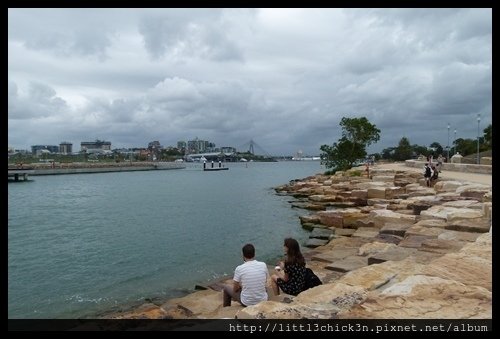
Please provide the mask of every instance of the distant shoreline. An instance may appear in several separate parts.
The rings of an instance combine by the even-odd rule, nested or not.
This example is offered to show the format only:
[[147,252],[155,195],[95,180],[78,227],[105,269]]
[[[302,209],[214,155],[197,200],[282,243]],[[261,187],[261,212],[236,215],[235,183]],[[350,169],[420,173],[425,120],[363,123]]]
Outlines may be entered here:
[[9,164],[8,169],[9,173],[14,172],[18,172],[29,171],[29,176],[48,175],[78,174],[93,173],[122,172],[133,171],[165,170],[172,169],[184,169],[186,164],[175,162],[131,162],[109,163],[84,163],[78,162],[80,163],[28,164],[18,164],[15,166]]

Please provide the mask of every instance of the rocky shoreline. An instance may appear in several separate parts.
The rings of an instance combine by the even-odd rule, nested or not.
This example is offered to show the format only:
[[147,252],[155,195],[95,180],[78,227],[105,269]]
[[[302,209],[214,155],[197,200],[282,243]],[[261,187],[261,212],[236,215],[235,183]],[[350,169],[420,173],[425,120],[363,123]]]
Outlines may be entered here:
[[439,179],[431,188],[426,187],[421,174],[416,172],[373,168],[368,179],[359,168],[329,176],[319,174],[275,188],[277,193],[293,196],[292,207],[305,210],[300,220],[303,227],[311,231],[310,240],[304,245],[312,249],[305,252],[307,263],[322,280],[324,284],[303,292],[295,297],[283,294],[274,297],[269,287],[270,300],[244,308],[235,303],[229,307],[222,307],[221,287],[225,279],[215,282],[206,289],[160,303],[147,302],[136,308],[105,315],[105,319],[301,319],[492,319],[492,186],[461,181]]

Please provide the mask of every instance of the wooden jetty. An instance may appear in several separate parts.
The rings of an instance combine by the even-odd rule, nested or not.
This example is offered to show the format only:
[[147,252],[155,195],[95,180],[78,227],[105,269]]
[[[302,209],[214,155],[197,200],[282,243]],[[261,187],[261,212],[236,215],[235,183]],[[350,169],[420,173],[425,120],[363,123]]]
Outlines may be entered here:
[[28,181],[28,174],[32,174],[35,170],[19,169],[12,169],[8,170],[8,180],[9,182],[13,182]]
[[226,167],[216,167],[212,168],[205,168],[202,170],[207,171],[214,171],[227,170],[230,168]]

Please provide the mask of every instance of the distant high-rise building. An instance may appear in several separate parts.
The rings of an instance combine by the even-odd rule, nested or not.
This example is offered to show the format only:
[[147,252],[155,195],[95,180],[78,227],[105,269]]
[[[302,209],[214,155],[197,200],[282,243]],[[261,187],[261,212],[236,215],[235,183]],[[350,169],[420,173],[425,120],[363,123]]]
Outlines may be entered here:
[[159,141],[153,141],[148,143],[148,149],[151,150],[155,149],[158,150],[162,148],[162,147]]
[[104,141],[97,139],[95,141],[91,142],[81,142],[81,151],[85,151],[90,149],[95,150],[111,150],[111,142],[107,141]]
[[184,152],[186,150],[187,144],[185,141],[178,141],[177,144],[177,149],[182,152]]
[[72,143],[64,141],[60,143],[59,148],[59,152],[62,154],[71,154],[72,152]]
[[33,156],[34,155],[35,155],[39,156],[42,152],[42,150],[48,151],[51,153],[58,153],[59,151],[59,146],[55,145],[35,145],[31,146]]
[[195,140],[191,140],[187,142],[187,146],[190,154],[197,153],[201,153],[205,152],[211,148],[211,147],[215,147],[215,144],[211,143],[207,142],[209,141],[200,140],[196,137]]

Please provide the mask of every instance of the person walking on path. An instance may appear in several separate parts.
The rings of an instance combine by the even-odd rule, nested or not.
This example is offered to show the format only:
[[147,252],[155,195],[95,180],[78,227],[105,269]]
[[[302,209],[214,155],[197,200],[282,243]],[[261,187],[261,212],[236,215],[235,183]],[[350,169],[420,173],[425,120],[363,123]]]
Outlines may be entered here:
[[431,187],[431,180],[432,174],[433,176],[432,170],[429,164],[427,163],[425,163],[424,168],[424,177],[426,182],[426,186],[429,187]]
[[439,171],[440,174],[442,170],[443,158],[444,157],[440,154],[437,159],[438,165],[438,167],[437,167]]
[[265,263],[255,260],[255,247],[251,244],[245,244],[242,249],[244,263],[236,267],[233,278],[233,282],[232,286],[226,284],[223,289],[223,307],[231,306],[231,300],[237,301],[244,306],[254,305],[262,301],[268,300],[268,296],[266,288],[267,281],[269,277],[269,272]]

